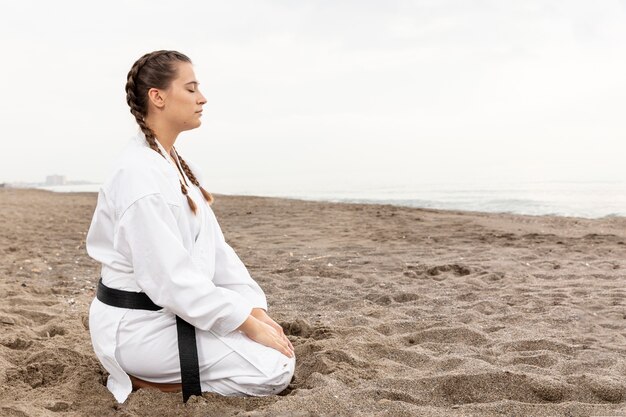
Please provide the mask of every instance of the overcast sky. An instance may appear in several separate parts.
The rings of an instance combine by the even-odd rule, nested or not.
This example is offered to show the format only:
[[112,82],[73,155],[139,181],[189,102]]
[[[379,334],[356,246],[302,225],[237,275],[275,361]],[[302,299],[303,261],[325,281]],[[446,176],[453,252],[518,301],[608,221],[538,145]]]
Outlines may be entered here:
[[575,181],[626,180],[626,0],[564,0],[284,1],[42,1],[1,1],[0,6],[0,38],[2,46],[0,122],[4,158],[0,164],[0,181],[43,181],[46,175],[56,173],[78,180],[104,181],[110,163],[137,128],[125,102],[124,79],[133,62],[143,54],[156,49],[177,49],[193,59],[201,90],[208,99],[201,128],[180,134],[176,145],[181,154],[201,167],[211,190],[228,192],[227,187],[296,184],[304,188],[366,186],[372,179],[383,184],[406,183],[529,181],[554,180]]

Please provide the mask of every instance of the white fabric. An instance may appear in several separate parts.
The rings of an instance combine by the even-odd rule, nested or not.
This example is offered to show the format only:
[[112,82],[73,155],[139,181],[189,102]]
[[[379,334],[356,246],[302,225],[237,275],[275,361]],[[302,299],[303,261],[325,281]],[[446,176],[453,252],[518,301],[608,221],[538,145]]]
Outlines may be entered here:
[[[102,263],[101,277],[106,286],[128,291],[145,292],[155,304],[165,308],[160,311],[132,310],[109,306],[94,298],[90,306],[89,327],[95,353],[109,374],[107,386],[118,402],[123,403],[133,389],[127,373],[152,382],[175,383],[180,381],[175,315],[196,326],[202,389],[229,395],[264,395],[284,389],[293,375],[295,360],[253,341],[237,330],[255,307],[268,310],[265,294],[225,239],[213,212],[198,190],[186,177],[190,194],[198,207],[198,214],[194,215],[180,189],[179,175],[176,167],[148,146],[140,131],[130,142],[118,160],[110,177],[101,188],[86,243],[89,256]],[[198,180],[202,183],[199,170],[187,161]]]

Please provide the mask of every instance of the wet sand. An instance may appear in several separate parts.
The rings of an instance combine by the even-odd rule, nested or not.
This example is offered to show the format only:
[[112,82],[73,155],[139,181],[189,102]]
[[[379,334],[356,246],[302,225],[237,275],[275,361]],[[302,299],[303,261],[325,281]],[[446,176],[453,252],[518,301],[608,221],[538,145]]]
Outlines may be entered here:
[[222,397],[208,392],[182,406],[180,394],[142,388],[119,406],[105,387],[106,375],[91,347],[87,325],[87,314],[99,273],[99,265],[86,255],[84,241],[96,200],[95,193],[58,194],[37,190],[0,189],[0,379],[0,416],[274,416],[278,415],[435,416],[556,416],[626,415],[626,218],[593,220],[424,210],[383,205],[343,204],[270,198],[217,195],[213,207],[227,239],[267,294],[271,315],[284,326],[296,349],[297,369],[291,385],[282,395],[262,398]]

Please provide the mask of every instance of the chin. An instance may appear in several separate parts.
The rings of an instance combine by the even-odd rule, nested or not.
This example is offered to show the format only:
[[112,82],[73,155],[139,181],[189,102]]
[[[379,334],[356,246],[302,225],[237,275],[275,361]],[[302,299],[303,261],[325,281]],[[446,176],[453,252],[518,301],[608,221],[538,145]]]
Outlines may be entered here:
[[185,124],[183,129],[184,131],[189,130],[191,130],[197,128],[201,126],[201,121],[198,120],[191,123]]

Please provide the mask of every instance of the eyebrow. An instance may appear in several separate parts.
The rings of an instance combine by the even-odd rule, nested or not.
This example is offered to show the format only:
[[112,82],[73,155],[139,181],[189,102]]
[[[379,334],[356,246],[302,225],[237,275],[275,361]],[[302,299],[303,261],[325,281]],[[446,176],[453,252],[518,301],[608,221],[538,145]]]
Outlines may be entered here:
[[184,85],[193,84],[198,85],[200,84],[196,81],[192,81],[187,83]]

